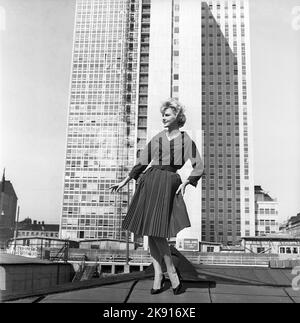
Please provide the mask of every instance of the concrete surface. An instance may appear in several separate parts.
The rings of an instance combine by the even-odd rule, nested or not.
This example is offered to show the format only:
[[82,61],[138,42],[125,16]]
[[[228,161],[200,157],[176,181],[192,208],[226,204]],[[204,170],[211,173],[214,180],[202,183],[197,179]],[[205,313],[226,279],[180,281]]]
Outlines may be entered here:
[[163,292],[156,295],[149,294],[153,284],[151,269],[143,272],[115,275],[83,281],[64,284],[42,290],[37,294],[24,296],[5,302],[10,303],[122,303],[146,303],[150,304],[161,303],[250,303],[300,303],[300,292],[292,288],[292,281],[295,277],[289,269],[275,269],[263,267],[253,267],[194,265],[193,271],[189,266],[184,266],[185,262],[181,259],[181,273],[184,278],[182,294],[174,296],[168,278]]
[[92,288],[84,288],[80,290],[67,292],[63,292],[47,295],[39,299],[35,298],[23,299],[11,303],[26,302],[55,303],[183,303],[278,303],[300,303],[300,292],[295,291],[291,288],[263,286],[244,285],[223,283],[221,282],[215,284],[203,282],[184,282],[183,293],[174,296],[169,281],[166,282],[165,289],[161,294],[151,295],[150,291],[153,282],[152,279],[143,279],[129,282],[117,283],[109,285]]

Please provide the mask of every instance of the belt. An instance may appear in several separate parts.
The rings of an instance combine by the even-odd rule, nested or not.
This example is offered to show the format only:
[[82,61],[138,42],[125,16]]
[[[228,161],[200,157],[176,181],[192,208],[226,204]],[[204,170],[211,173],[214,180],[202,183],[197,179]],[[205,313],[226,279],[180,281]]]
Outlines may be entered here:
[[170,165],[151,165],[152,168],[160,169],[161,170],[165,170],[175,173],[177,172],[177,168],[174,167]]

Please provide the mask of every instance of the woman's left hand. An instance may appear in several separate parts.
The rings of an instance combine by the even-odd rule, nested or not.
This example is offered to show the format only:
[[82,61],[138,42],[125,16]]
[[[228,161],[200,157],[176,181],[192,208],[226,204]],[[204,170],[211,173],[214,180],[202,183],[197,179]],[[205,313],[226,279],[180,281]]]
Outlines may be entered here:
[[184,195],[186,186],[190,183],[187,181],[183,183],[178,187],[178,188],[176,192],[176,194],[179,194],[181,191],[182,195]]

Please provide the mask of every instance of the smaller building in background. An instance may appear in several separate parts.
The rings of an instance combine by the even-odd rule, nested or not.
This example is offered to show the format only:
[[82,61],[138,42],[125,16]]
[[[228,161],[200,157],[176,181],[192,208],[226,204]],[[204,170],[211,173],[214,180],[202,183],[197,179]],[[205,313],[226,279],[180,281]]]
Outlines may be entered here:
[[[84,249],[95,249],[108,251],[113,250],[126,250],[126,241],[122,241],[111,239],[90,239],[86,240],[81,240],[79,243],[79,248]],[[129,240],[128,244],[129,250],[134,250],[135,248],[135,244]]]
[[264,254],[278,254],[282,258],[300,258],[300,238],[293,237],[289,235],[279,234],[275,234],[273,235],[264,236],[258,237],[246,237],[242,238],[241,246],[244,248],[245,252],[251,253]]
[[24,247],[43,248],[57,248],[59,249],[63,247],[67,246],[70,248],[77,248],[79,247],[79,243],[77,241],[60,239],[58,238],[52,238],[37,236],[39,237],[17,237],[19,238],[9,240],[8,245],[8,249],[11,249],[15,247],[15,246],[20,247]]
[[3,172],[2,180],[0,183],[1,190],[0,195],[0,249],[6,249],[8,240],[12,238],[14,234],[15,222],[16,217],[17,201],[18,199],[13,186],[11,182],[5,179],[5,172]]
[[199,241],[199,246],[200,252],[208,252],[206,253],[220,252],[221,250],[221,243],[208,242],[202,241],[200,243]]
[[57,238],[52,238],[41,236],[32,236],[34,237],[28,236],[29,237],[18,237],[15,239],[10,239],[8,243],[8,247],[6,251],[8,253],[16,255],[28,257],[50,259],[51,251],[52,249],[55,257],[59,254],[65,249],[74,248],[78,248],[79,245],[77,241],[59,239]]
[[300,213],[296,214],[298,215],[292,217],[284,224],[280,227],[280,232],[288,234],[294,237],[300,237]]
[[18,232],[17,237],[20,238],[39,237],[58,238],[59,234],[59,224],[45,224],[44,221],[39,222],[35,220],[33,222],[30,218],[26,218],[26,219],[18,223]]
[[256,217],[255,226],[255,236],[265,236],[269,234],[274,234],[279,232],[279,223],[278,218],[279,220],[278,209],[278,203],[276,199],[271,198],[269,194],[263,190],[261,186],[255,185],[255,219]]

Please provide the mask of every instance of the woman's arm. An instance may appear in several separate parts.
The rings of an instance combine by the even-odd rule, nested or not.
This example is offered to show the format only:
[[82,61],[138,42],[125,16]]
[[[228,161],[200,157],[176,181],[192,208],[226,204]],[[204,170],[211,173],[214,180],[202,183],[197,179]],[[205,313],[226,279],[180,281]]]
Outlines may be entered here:
[[189,158],[191,161],[193,169],[188,178],[189,184],[190,184],[196,187],[199,180],[202,176],[204,172],[204,164],[194,141],[191,141],[191,145],[189,145],[188,154],[189,154]]
[[155,150],[156,149],[154,137],[150,141],[142,151],[138,159],[136,164],[131,170],[128,175],[129,177],[134,179],[137,180],[140,174],[145,170],[152,160],[154,156]]
[[131,179],[128,175],[124,180],[119,183],[114,185],[108,188],[113,190],[111,191],[114,192],[114,191],[117,192],[128,183]]
[[125,179],[119,183],[112,186],[108,189],[112,189],[112,192],[117,192],[123,187],[132,179],[133,179],[137,180],[139,176],[147,167],[153,158],[155,149],[154,142],[154,138],[152,138],[150,142],[147,145],[142,151],[136,165],[134,166],[133,167]]
[[189,140],[189,141],[185,146],[187,150],[187,158],[191,160],[192,165],[193,169],[189,176],[178,188],[176,192],[178,195],[181,191],[183,196],[184,195],[186,186],[190,184],[196,187],[199,180],[202,176],[204,172],[204,165],[197,148],[195,143],[190,139]]

